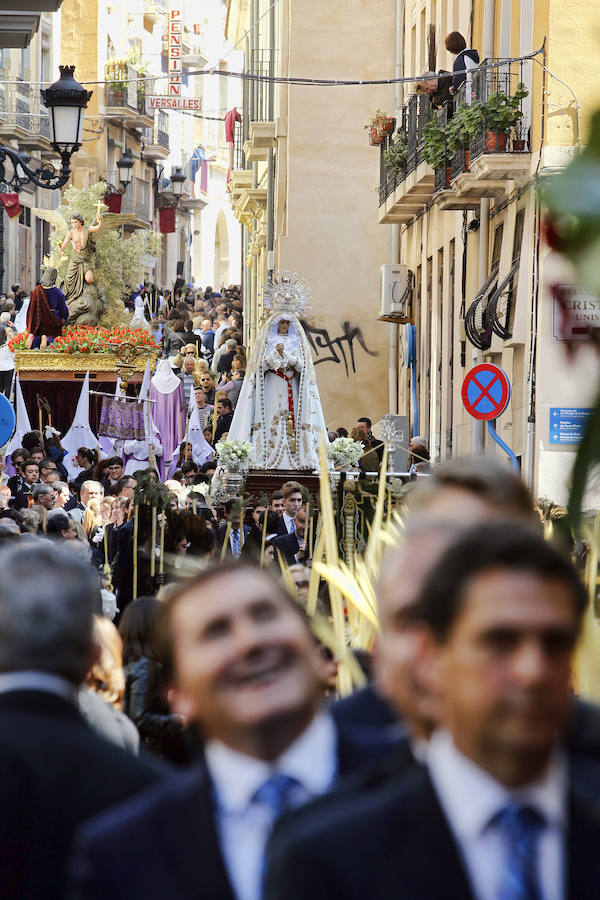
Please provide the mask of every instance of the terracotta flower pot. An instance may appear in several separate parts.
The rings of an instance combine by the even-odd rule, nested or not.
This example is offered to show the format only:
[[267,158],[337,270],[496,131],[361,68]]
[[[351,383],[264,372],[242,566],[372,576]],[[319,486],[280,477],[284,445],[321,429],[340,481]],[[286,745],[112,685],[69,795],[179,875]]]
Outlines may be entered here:
[[390,133],[394,130],[395,122],[395,117],[387,117],[380,120],[378,128],[379,134],[383,137]]
[[506,150],[508,137],[506,133],[496,132],[486,132],[486,150],[489,152],[502,152]]
[[525,150],[525,140],[521,139],[514,139],[512,143],[512,148],[513,152],[521,152]]
[[380,145],[383,141],[383,136],[381,135],[377,126],[372,126],[369,131],[369,144],[372,146],[376,146]]
[[451,184],[452,174],[452,168],[451,166],[447,166],[445,170],[445,188],[450,188]]
[[465,149],[464,154],[464,165],[465,171],[468,171],[470,166],[470,150],[466,149]]

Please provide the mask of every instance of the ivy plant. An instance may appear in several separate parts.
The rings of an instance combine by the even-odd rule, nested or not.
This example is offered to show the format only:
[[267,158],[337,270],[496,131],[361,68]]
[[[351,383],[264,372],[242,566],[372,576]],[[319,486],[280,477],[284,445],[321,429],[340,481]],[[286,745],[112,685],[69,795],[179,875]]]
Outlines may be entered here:
[[408,156],[408,142],[405,132],[399,132],[395,139],[384,153],[384,158],[386,166],[389,170],[397,174],[405,168]]

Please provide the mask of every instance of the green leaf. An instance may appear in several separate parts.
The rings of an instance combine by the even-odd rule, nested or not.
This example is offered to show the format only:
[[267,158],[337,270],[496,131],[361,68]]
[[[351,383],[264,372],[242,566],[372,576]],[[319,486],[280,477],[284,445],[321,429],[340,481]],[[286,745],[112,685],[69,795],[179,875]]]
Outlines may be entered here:
[[571,526],[576,532],[581,518],[581,510],[586,486],[591,469],[600,462],[600,395],[599,393],[587,423],[583,437],[579,446],[573,469],[571,487],[568,507]]

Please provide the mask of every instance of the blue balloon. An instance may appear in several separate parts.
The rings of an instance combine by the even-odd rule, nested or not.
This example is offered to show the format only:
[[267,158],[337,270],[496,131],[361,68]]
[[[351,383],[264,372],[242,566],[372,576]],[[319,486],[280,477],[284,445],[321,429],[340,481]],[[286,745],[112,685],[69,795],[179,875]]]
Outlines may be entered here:
[[14,432],[16,424],[16,417],[14,408],[10,402],[4,394],[0,394],[0,446],[5,445],[11,437]]

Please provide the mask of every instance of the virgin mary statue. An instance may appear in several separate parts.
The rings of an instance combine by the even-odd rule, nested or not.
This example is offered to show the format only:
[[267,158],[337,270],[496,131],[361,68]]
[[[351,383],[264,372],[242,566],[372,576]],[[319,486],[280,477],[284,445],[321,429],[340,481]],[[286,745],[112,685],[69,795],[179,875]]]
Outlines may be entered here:
[[264,306],[267,316],[253,345],[246,374],[227,437],[252,443],[252,467],[259,469],[316,469],[319,464],[319,449],[322,439],[328,440],[309,344],[299,318],[307,309],[310,301],[310,291],[302,279],[284,273],[280,280],[275,277],[265,291]]

